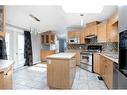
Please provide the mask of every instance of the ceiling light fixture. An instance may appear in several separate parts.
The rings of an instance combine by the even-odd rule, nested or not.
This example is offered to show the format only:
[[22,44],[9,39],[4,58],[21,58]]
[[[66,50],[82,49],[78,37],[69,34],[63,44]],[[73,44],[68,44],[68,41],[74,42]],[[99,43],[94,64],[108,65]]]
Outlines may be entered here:
[[80,22],[81,28],[84,24],[84,19],[83,18],[84,14],[80,14],[81,20],[80,18]]
[[31,14],[29,15],[32,19],[33,17],[36,21],[40,22],[40,19]]

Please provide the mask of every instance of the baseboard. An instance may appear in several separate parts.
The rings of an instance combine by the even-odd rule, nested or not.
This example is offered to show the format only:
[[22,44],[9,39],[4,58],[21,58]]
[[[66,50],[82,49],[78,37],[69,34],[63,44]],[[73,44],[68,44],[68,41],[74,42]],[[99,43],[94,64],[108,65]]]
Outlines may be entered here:
[[33,62],[33,64],[41,63],[41,61],[35,61],[37,62]]

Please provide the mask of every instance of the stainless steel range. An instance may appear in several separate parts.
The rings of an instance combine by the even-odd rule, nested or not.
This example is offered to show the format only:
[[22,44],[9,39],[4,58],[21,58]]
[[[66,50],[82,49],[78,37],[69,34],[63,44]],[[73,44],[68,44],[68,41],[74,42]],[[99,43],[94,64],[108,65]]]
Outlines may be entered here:
[[81,52],[80,55],[80,64],[81,62],[80,67],[90,72],[93,72],[93,53],[101,52],[102,48],[102,46],[100,45],[89,45],[87,49],[87,50]]

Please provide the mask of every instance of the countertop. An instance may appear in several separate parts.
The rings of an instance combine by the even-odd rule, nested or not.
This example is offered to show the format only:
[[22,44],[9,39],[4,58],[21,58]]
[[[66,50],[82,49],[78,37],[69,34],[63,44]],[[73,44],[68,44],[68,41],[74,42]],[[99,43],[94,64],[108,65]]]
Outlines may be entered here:
[[55,50],[51,50],[41,49],[41,51],[57,51]]
[[10,60],[0,60],[0,72],[3,72],[7,69],[12,65],[13,65],[14,61]]
[[76,53],[57,53],[59,54],[55,54],[48,56],[47,55],[47,59],[70,59],[76,55]]
[[113,53],[105,53],[101,52],[103,53],[97,53],[107,58],[116,63],[120,63],[118,61],[118,54],[116,53],[117,54]]

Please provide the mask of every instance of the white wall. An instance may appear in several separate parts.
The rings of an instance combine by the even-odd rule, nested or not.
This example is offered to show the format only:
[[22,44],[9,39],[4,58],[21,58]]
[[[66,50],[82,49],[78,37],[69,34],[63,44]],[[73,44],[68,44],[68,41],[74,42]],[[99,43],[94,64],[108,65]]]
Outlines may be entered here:
[[127,30],[127,19],[126,21],[127,17],[127,6],[121,6],[119,9],[119,32],[121,32],[125,30]]
[[[38,32],[44,32],[48,30],[54,30],[57,35],[62,37],[66,35],[65,34],[66,30],[65,31],[66,23],[66,18],[65,13],[62,8],[61,6],[7,6],[7,23],[21,27],[25,28],[30,29],[30,25],[31,26],[38,29]],[[29,16],[31,14],[32,14],[41,20],[39,21],[41,22],[38,22],[34,19]]]
[[41,44],[40,35],[36,34],[33,32],[31,34],[32,46],[33,58],[33,62],[34,64],[40,62],[41,60],[40,61],[40,56]]

